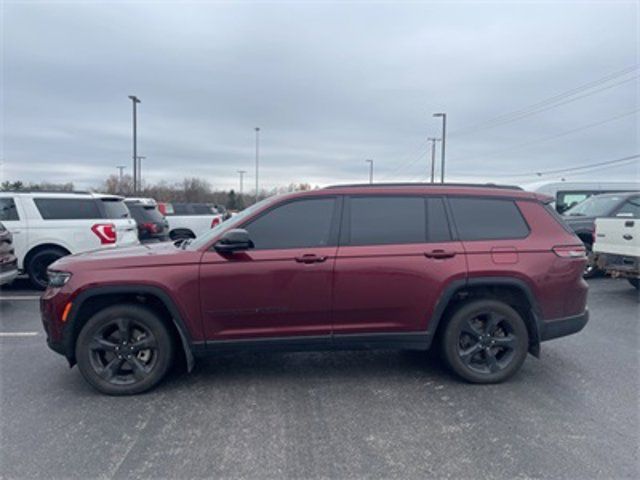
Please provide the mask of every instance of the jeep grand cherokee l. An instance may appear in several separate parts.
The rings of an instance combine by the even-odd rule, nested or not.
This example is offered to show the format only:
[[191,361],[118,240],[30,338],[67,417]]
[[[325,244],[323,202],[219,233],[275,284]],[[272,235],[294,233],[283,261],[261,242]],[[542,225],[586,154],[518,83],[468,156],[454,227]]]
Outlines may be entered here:
[[538,357],[540,342],[580,331],[587,322],[587,285],[581,276],[586,260],[584,246],[547,203],[550,198],[512,188],[450,185],[392,185],[342,186],[269,198],[255,205],[194,240],[94,252],[65,257],[50,267],[50,284],[40,303],[49,346],[66,357],[92,386],[105,393],[118,395],[142,392],[159,383],[178,354],[191,369],[195,357],[233,349],[289,349],[400,348],[423,350],[438,345],[451,370],[467,381],[479,383],[501,382],[517,372],[529,352]]

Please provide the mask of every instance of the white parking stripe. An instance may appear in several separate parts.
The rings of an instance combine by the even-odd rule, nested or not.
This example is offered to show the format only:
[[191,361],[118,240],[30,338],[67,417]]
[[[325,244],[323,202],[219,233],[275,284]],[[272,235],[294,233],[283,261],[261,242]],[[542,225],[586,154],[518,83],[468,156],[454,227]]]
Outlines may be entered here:
[[30,337],[39,335],[39,333],[37,332],[0,332],[0,337]]
[[0,300],[9,300],[13,301],[14,300],[39,300],[41,296],[0,296]]

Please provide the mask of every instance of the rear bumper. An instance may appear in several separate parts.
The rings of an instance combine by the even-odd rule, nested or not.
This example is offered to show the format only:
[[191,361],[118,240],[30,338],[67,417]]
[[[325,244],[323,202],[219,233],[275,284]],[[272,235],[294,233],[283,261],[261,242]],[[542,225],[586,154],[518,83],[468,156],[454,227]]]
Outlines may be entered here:
[[582,330],[588,322],[589,318],[589,310],[585,308],[585,311],[581,314],[574,316],[550,320],[543,320],[540,324],[540,340],[545,341],[573,334]]
[[609,274],[615,277],[637,278],[640,274],[640,258],[638,257],[609,254],[602,254],[598,254],[597,262],[599,267],[604,270]]

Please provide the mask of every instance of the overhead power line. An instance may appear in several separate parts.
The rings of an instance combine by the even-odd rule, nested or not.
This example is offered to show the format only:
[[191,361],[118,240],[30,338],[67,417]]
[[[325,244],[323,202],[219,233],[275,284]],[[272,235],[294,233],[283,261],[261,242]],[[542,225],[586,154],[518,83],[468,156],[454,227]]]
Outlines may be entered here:
[[492,176],[511,177],[544,177],[542,176],[564,173],[576,172],[576,171],[592,169],[626,163],[630,163],[636,159],[640,158],[640,154],[635,154],[630,156],[622,157],[617,159],[572,167],[550,170],[517,174],[508,174],[494,175]]
[[608,85],[606,84],[617,78],[622,77],[631,73],[638,69],[636,65],[610,74],[597,80],[582,85],[553,96],[530,105],[495,117],[483,122],[470,127],[451,132],[451,135],[461,136],[478,131],[496,127],[497,126],[513,122],[544,111],[564,105],[638,79],[638,75]]
[[451,161],[455,162],[459,162],[472,159],[476,160],[484,158],[491,157],[518,150],[543,143],[544,143],[569,135],[576,132],[588,129],[608,123],[634,114],[640,111],[640,109],[635,109],[624,113],[596,122],[562,132],[557,134],[518,144],[507,148],[477,156],[469,156],[460,158],[456,158]]

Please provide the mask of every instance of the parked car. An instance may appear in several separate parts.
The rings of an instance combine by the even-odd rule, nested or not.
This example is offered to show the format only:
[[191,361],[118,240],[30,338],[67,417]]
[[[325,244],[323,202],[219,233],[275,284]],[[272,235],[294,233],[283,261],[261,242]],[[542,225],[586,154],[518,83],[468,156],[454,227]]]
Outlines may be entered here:
[[47,286],[47,267],[56,260],[66,255],[100,248],[133,245],[138,243],[135,220],[131,219],[122,197],[90,193],[56,192],[0,192],[0,219],[13,234],[13,243],[18,262],[19,269],[27,273],[34,288],[43,289]]
[[598,217],[625,217],[637,210],[640,199],[640,191],[623,193],[594,195],[564,212],[563,217],[565,221],[574,231],[583,242],[587,250],[588,260],[584,273],[586,278],[594,277],[602,272],[597,266],[593,252],[593,245],[595,238],[595,222]]
[[613,277],[626,278],[636,289],[640,289],[640,201],[633,204],[636,209],[625,212],[625,217],[607,218],[600,218],[596,220],[596,240],[594,247],[597,257],[598,266]]
[[584,245],[548,205],[550,198],[510,188],[416,184],[406,185],[340,186],[267,198],[194,240],[91,253],[59,260],[51,266],[50,285],[41,300],[41,312],[49,346],[66,357],[71,365],[77,364],[86,381],[102,392],[115,395],[134,394],[150,389],[162,379],[176,356],[184,356],[190,369],[196,356],[237,349],[401,348],[423,350],[439,346],[450,369],[468,382],[495,383],[511,377],[521,366],[528,352],[538,357],[541,342],[580,331],[588,321],[587,284],[581,276],[586,260]]
[[13,243],[13,239],[12,235],[0,221],[0,285],[5,285],[11,283],[16,278],[18,274],[17,259],[14,253]]
[[211,205],[198,203],[158,203],[160,212],[164,214],[169,224],[169,233],[170,239],[174,241],[195,238],[207,232],[212,228],[220,224],[224,220],[222,215],[215,210]]
[[130,212],[132,217],[137,222],[138,236],[139,240],[143,243],[163,241],[167,241],[170,239],[169,234],[169,225],[166,219],[159,211],[155,200],[147,198],[127,198],[125,203]]
[[593,195],[608,193],[619,193],[640,190],[640,182],[562,182],[545,182],[532,184],[527,186],[527,190],[548,195],[554,197],[554,204],[557,211],[561,213],[585,200]]

